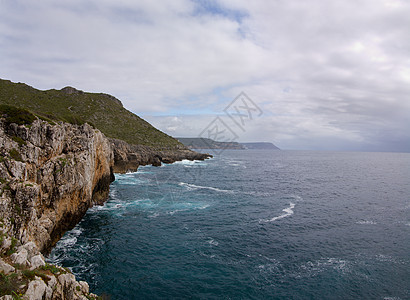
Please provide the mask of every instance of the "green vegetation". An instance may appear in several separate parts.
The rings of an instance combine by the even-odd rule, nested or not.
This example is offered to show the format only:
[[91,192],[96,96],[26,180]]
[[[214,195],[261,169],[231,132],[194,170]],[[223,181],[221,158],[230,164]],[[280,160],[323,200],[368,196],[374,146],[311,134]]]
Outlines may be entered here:
[[18,146],[26,145],[26,141],[25,141],[21,138],[17,136],[13,136],[12,139],[14,141],[18,143],[20,145]]
[[40,269],[45,271],[49,271],[53,274],[65,274],[68,272],[64,269],[61,269],[58,267],[54,265],[46,263],[47,264],[41,267],[40,268]]
[[13,300],[23,300],[23,295],[21,293],[17,294],[14,290],[12,293],[12,296]]
[[36,119],[34,115],[27,110],[22,108],[14,107],[16,106],[2,104],[1,106],[0,104],[0,114],[4,116],[6,124],[17,123],[15,124],[24,125],[30,125]]
[[39,268],[32,270],[27,269],[25,266],[16,264],[14,264],[15,269],[19,271],[6,275],[0,271],[0,297],[4,295],[12,295],[14,299],[22,299],[22,294],[26,288],[29,281],[35,280],[36,276],[41,278],[47,285],[50,279],[50,272],[53,274],[65,274],[66,272],[55,266],[47,264]]
[[[32,117],[28,117],[27,113],[21,113],[24,111],[29,110],[40,118],[49,122],[63,121],[75,124],[82,124],[86,122],[102,131],[106,136],[123,140],[131,144],[138,144],[147,145],[159,149],[173,149],[182,145],[178,141],[153,127],[147,122],[124,108],[119,100],[109,95],[98,93],[88,93],[76,90],[72,88],[65,88],[61,90],[54,90],[41,91],[21,83],[13,83],[7,80],[0,80],[0,105],[8,109],[5,105],[12,105],[18,107],[20,112],[18,120],[24,119],[27,125],[35,115],[29,113]],[[14,118],[8,120],[9,124]],[[8,114],[3,111],[3,115]],[[26,116],[25,119],[21,116]]]
[[14,291],[18,291],[20,286],[22,283],[17,274],[15,273],[11,273],[13,274],[6,275],[0,272],[0,296],[10,294],[14,294],[18,295],[19,294]]
[[86,295],[87,299],[92,300],[103,300],[103,297],[100,296],[94,297],[90,295]]
[[59,158],[60,164],[61,162],[61,167],[64,168],[68,163],[68,162],[67,158]]
[[21,216],[22,216],[22,210],[19,204],[16,204],[15,207],[15,209],[18,215]]
[[14,148],[10,150],[9,153],[11,158],[17,161],[22,161],[22,158],[20,152]]
[[11,245],[9,249],[7,250],[6,255],[6,256],[10,256],[11,255],[17,251],[16,247],[17,243],[17,239],[13,237],[11,239]]

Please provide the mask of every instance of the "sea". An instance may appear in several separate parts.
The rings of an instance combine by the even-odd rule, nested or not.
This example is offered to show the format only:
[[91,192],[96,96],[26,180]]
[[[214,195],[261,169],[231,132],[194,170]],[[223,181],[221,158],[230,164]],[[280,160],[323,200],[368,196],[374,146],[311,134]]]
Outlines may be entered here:
[[225,150],[206,161],[183,161],[158,167],[144,166],[134,173],[116,174],[115,180],[111,185],[109,198],[105,205],[91,208],[80,223],[60,240],[49,256],[48,261],[70,268],[77,278],[89,282],[91,291],[108,299],[410,299],[410,153],[317,152],[313,151]]

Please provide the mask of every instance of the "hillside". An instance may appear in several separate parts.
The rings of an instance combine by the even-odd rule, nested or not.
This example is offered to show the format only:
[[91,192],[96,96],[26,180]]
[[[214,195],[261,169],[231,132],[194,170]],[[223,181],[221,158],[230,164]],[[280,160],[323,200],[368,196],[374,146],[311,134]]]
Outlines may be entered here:
[[232,149],[241,150],[245,149],[242,145],[237,142],[221,142],[206,138],[175,138],[178,140],[187,147],[191,149]]
[[137,144],[149,146],[159,150],[174,149],[183,147],[183,145],[173,138],[158,130],[141,118],[124,108],[119,100],[112,96],[101,93],[90,93],[77,90],[71,87],[67,87],[60,90],[55,89],[43,91],[34,88],[23,83],[16,83],[6,80],[0,79],[0,104],[5,104],[27,109],[46,120],[53,121],[63,121],[74,124],[82,124],[86,122],[100,130],[108,137],[122,140],[132,144]]
[[247,149],[251,149],[268,150],[280,150],[279,148],[272,143],[268,142],[254,142],[252,143],[240,143]]
[[175,138],[182,143],[187,147],[191,149],[224,149],[243,150],[247,149],[274,150],[281,150],[272,143],[266,142],[243,143],[233,142],[221,142],[206,138]]

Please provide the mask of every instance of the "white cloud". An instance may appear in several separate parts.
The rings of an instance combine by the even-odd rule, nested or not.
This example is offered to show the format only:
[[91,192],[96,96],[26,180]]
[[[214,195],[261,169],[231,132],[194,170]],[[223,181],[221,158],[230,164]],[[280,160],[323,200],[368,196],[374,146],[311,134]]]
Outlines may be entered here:
[[[289,148],[328,148],[330,141],[337,147],[349,149],[371,149],[375,145],[383,149],[408,151],[410,104],[410,54],[410,3],[398,0],[322,1],[317,0],[303,1],[230,0],[210,1],[108,1],[28,1],[2,0],[0,6],[0,77],[25,82],[41,89],[58,88],[69,85],[85,90],[111,93],[122,100],[125,106],[138,114],[173,116],[148,118],[170,134],[193,133],[210,121],[209,113],[218,114],[241,91],[245,91],[264,111],[264,116],[248,128],[242,139],[263,140],[270,136],[278,145],[282,141]],[[200,114],[194,117],[181,116],[178,120],[173,119],[178,112]]]

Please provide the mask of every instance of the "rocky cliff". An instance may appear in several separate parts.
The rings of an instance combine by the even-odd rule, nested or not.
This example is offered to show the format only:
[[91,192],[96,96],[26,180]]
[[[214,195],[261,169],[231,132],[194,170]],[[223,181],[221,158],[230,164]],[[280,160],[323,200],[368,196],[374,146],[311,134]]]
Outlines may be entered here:
[[178,149],[163,150],[159,151],[151,148],[152,147],[141,145],[131,145],[123,141],[115,139],[110,139],[113,146],[114,160],[114,173],[124,173],[130,171],[136,171],[140,165],[148,165],[159,166],[163,163],[171,163],[185,159],[190,160],[203,160],[212,157],[211,155],[199,153],[188,149],[181,145]]
[[0,210],[0,250],[1,254],[0,267],[1,280],[0,287],[3,295],[10,292],[24,294],[27,299],[88,299],[88,284],[76,282],[74,276],[63,269],[46,265],[42,253],[48,252],[67,230],[71,229],[84,215],[88,208],[95,204],[101,204],[108,196],[110,182],[113,180],[113,153],[111,144],[102,133],[87,124],[81,126],[62,123],[55,125],[37,119],[32,124],[20,125],[15,123],[7,124],[3,118],[0,122],[0,179],[1,183]]
[[87,124],[76,125],[43,121],[26,111],[19,111],[19,116],[14,110],[12,119],[11,113],[5,114],[0,119],[0,299],[63,299],[94,299],[98,296],[89,293],[87,282],[77,282],[72,274],[64,268],[46,264],[44,256],[66,232],[77,224],[91,206],[103,203],[107,198],[110,184],[114,179],[113,172],[136,171],[139,165],[170,163],[184,159],[207,159],[210,155],[197,153],[182,147],[177,149],[157,151],[147,146],[132,145],[120,140],[108,139],[99,131]]

